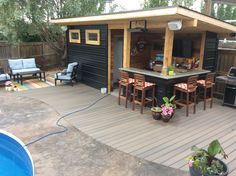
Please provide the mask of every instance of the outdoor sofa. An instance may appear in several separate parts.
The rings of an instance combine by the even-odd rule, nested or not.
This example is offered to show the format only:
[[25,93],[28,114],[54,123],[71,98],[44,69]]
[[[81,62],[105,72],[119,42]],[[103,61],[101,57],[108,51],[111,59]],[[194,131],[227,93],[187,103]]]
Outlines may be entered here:
[[40,72],[40,67],[39,69],[36,65],[35,58],[28,58],[26,59],[9,59],[8,61],[10,72],[10,74],[9,72],[11,78],[17,76],[23,73],[26,74],[34,74],[38,72]]

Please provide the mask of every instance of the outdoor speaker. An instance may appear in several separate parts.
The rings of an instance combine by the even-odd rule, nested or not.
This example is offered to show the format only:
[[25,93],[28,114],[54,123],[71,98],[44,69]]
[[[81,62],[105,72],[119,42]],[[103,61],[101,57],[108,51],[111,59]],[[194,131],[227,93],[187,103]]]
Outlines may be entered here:
[[169,29],[174,31],[179,30],[182,28],[182,21],[180,20],[175,20],[177,21],[172,21],[168,22],[168,25]]

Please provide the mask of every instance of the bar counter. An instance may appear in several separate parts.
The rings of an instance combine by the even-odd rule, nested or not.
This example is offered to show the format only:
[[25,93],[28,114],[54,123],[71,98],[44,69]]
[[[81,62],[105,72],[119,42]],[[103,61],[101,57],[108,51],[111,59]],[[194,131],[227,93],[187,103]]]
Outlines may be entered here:
[[211,71],[205,70],[193,70],[187,71],[183,73],[176,73],[175,75],[171,76],[165,76],[158,72],[146,70],[145,69],[131,68],[120,68],[120,70],[133,73],[141,74],[146,76],[150,76],[153,77],[167,80],[180,78],[193,76],[196,75],[206,74],[210,72]]
[[159,106],[164,103],[163,102],[162,97],[167,96],[167,97],[171,97],[173,94],[173,88],[174,84],[178,83],[187,82],[188,77],[196,75],[198,75],[199,79],[205,79],[206,74],[210,72],[211,71],[205,70],[193,70],[187,71],[183,73],[176,73],[175,75],[171,76],[165,76],[160,73],[153,71],[142,69],[135,68],[129,67],[131,68],[120,68],[120,70],[125,71],[129,73],[130,77],[133,77],[133,73],[134,75],[135,73],[145,75],[145,80],[156,84],[156,92],[155,92],[157,100],[157,103]]

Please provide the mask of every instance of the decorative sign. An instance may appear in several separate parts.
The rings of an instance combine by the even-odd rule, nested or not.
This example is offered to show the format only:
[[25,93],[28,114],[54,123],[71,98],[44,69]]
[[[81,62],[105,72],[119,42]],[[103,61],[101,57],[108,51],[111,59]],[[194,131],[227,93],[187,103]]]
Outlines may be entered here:
[[130,27],[129,31],[132,32],[146,32],[147,30],[147,21],[145,20],[136,20],[134,21],[130,21]]

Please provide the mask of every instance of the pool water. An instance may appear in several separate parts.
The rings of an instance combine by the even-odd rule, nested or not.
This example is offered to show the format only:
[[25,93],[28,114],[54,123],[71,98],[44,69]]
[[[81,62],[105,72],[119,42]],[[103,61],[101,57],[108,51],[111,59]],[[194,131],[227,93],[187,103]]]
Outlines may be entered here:
[[34,176],[33,164],[32,159],[29,152],[22,142],[17,138],[9,133],[5,132],[3,133],[0,129],[0,176]]
[[[30,176],[30,174],[23,166],[19,164],[14,161],[14,157],[5,156],[1,154],[0,155],[0,175],[3,176]],[[2,154],[2,151],[1,152]]]

